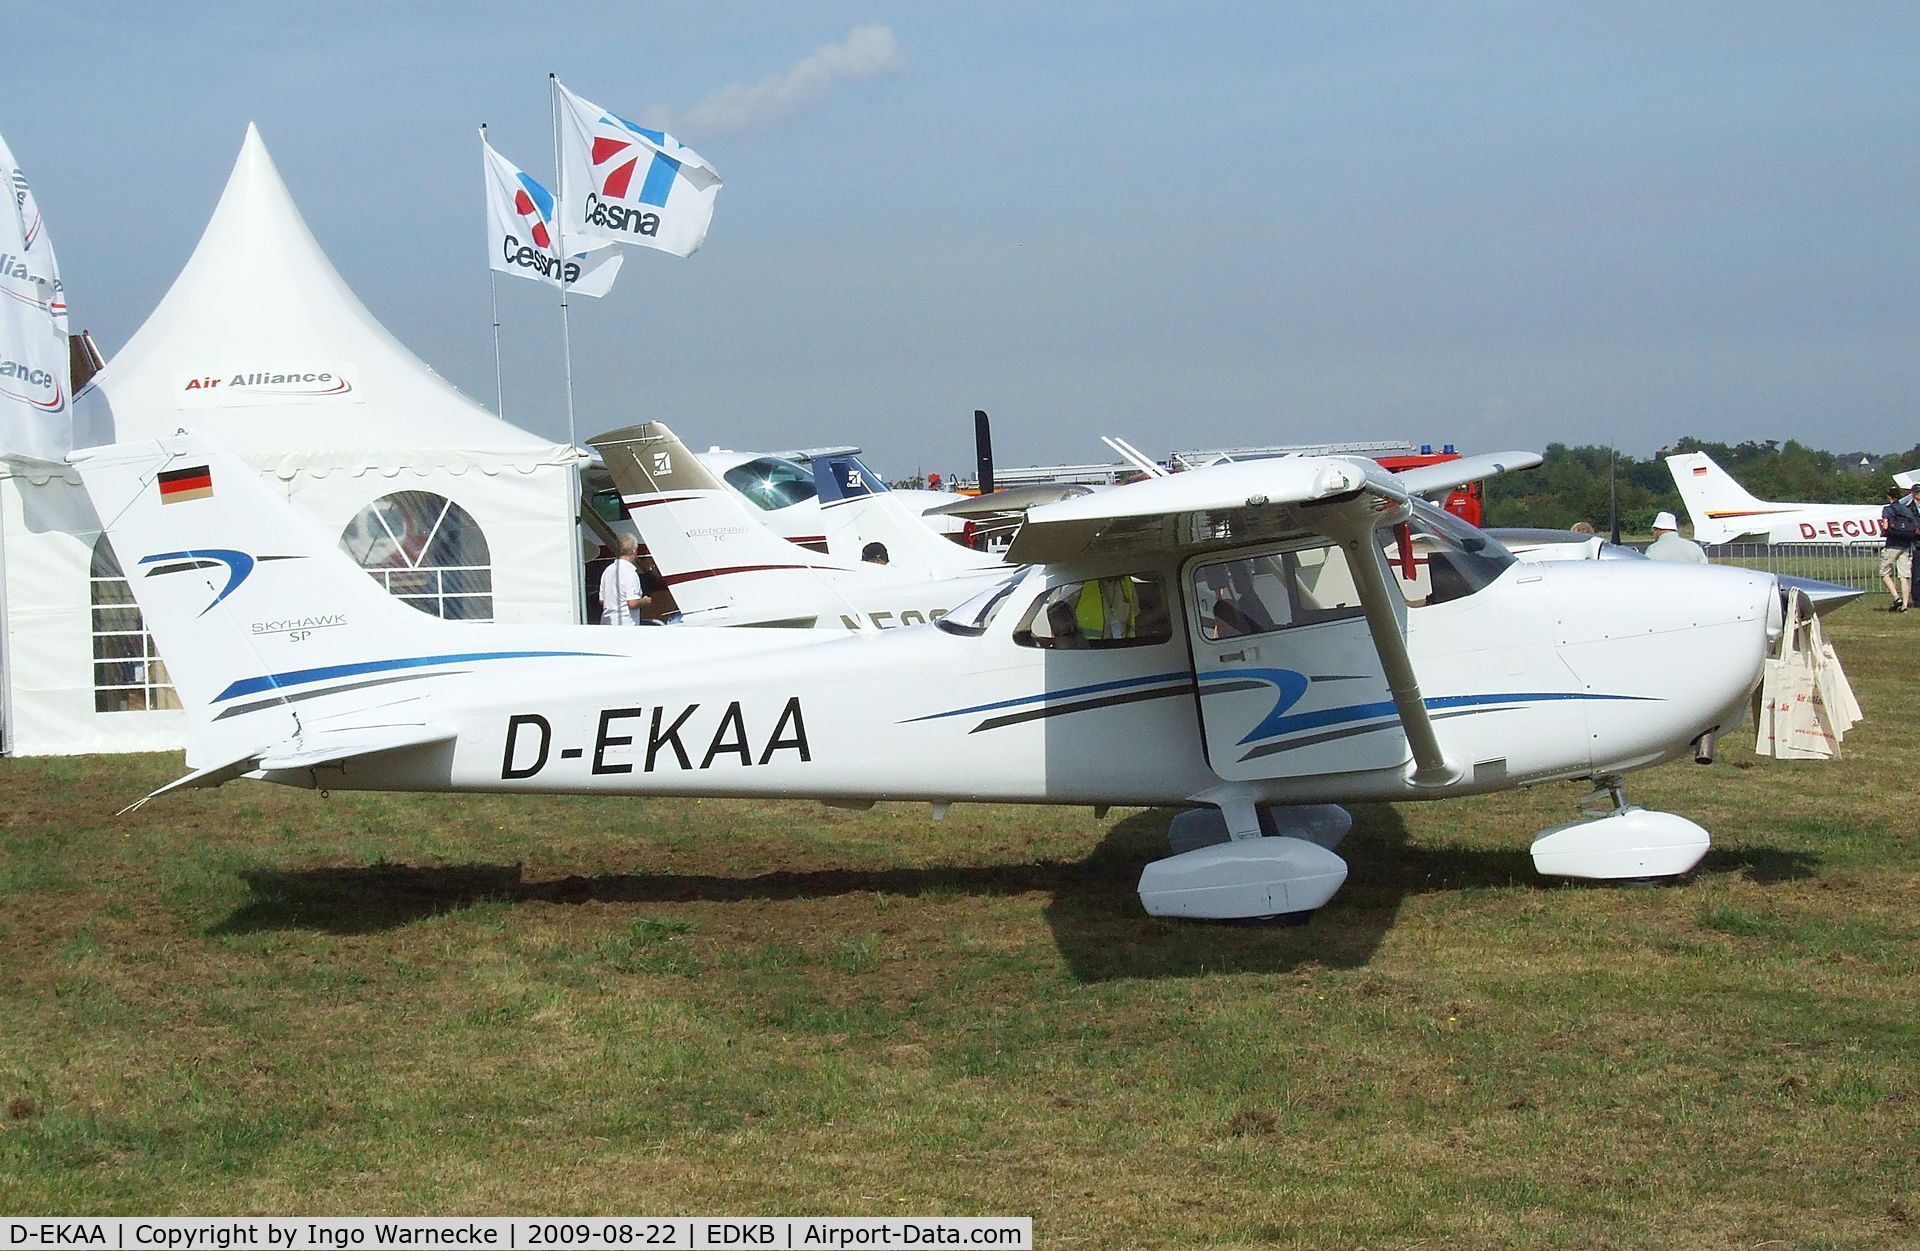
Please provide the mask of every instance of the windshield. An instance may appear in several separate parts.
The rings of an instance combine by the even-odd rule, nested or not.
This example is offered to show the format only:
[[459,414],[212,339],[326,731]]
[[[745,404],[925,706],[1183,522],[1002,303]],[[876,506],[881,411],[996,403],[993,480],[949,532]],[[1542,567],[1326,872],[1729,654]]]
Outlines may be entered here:
[[1410,606],[1418,607],[1464,598],[1493,583],[1516,560],[1512,553],[1481,531],[1449,512],[1421,500],[1415,500],[1410,521],[1415,576],[1409,579],[1399,555],[1397,541],[1390,530],[1381,530],[1381,543]]
[[953,634],[969,637],[982,635],[1015,588],[1025,577],[1028,571],[1023,567],[1005,580],[986,589],[962,603],[936,622],[938,628]]
[[776,510],[815,498],[817,492],[813,475],[806,467],[781,458],[768,456],[754,459],[726,471],[723,476],[728,485],[762,509]]

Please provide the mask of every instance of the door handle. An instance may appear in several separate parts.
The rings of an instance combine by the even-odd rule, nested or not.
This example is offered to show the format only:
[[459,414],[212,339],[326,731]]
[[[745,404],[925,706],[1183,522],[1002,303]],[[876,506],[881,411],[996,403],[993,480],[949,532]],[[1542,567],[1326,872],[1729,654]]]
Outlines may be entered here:
[[1245,661],[1247,657],[1245,648],[1234,652],[1224,652],[1220,654],[1220,660],[1225,661]]

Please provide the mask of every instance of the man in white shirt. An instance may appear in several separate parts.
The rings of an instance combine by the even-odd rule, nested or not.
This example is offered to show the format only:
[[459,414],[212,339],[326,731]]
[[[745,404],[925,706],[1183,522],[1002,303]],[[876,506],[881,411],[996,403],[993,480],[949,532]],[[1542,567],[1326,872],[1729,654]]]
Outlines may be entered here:
[[602,573],[599,590],[602,607],[600,624],[618,626],[637,626],[642,624],[642,610],[649,604],[649,598],[643,593],[641,577],[636,564],[638,541],[633,535],[621,535],[616,556]]
[[1650,559],[1682,563],[1705,564],[1710,563],[1703,549],[1696,543],[1681,536],[1678,532],[1677,520],[1671,511],[1661,511],[1653,521],[1654,541],[1644,553]]

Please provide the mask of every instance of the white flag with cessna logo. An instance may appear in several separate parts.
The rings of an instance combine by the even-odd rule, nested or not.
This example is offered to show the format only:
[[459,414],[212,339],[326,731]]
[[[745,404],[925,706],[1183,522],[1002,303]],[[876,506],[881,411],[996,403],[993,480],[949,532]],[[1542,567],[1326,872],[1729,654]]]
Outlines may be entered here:
[[624,257],[603,241],[582,238],[577,248],[572,238],[564,239],[570,254],[563,258],[557,250],[563,241],[555,232],[556,203],[548,190],[495,151],[483,137],[490,265],[493,270],[562,286],[573,294],[602,297],[610,290]]
[[72,444],[72,413],[69,390],[70,365],[65,299],[52,246],[25,177],[4,141],[0,139],[0,190],[5,202],[0,205],[0,453],[51,461],[62,460]]
[[704,241],[722,179],[707,161],[666,133],[639,126],[578,97],[554,80],[558,103],[561,150],[560,220],[565,239],[584,238],[649,247],[684,256],[692,254]]

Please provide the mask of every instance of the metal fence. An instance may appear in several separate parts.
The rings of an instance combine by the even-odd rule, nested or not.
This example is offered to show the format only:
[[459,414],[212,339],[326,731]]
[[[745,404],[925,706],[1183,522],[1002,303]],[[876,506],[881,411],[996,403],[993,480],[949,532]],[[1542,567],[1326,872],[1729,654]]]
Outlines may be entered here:
[[1881,547],[1877,544],[1789,544],[1737,543],[1706,546],[1705,551],[1714,563],[1736,565],[1781,574],[1811,578],[1865,590],[1880,586],[1878,570]]

